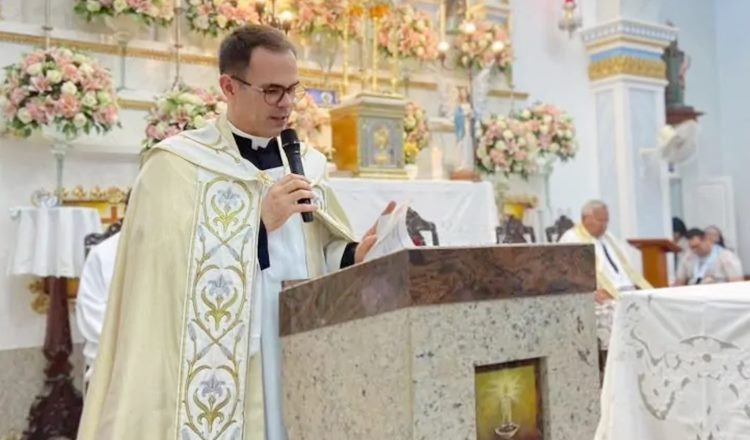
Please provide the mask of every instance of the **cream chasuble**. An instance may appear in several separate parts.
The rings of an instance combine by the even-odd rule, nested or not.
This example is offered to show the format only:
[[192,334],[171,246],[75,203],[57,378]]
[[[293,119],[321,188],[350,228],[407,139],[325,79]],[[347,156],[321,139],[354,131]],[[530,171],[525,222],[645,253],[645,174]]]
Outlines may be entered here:
[[[220,118],[215,124],[165,140],[148,152],[132,193],[120,243],[95,372],[84,405],[78,440],[160,440],[164,439],[195,440],[221,439],[258,440],[280,438],[280,390],[278,362],[268,364],[261,358],[261,348],[278,358],[278,333],[268,340],[262,334],[278,326],[278,291],[283,277],[300,275],[317,276],[338,268],[346,244],[353,241],[343,211],[325,182],[325,156],[311,148],[302,148],[306,175],[312,182],[320,206],[313,223],[306,224],[294,219],[268,236],[272,273],[261,275],[256,257],[261,199],[275,179],[241,158],[225,118]],[[304,248],[306,266],[289,271],[280,270],[291,255],[279,250],[279,244],[293,242]],[[264,376],[277,402],[264,414]],[[261,365],[278,369],[264,374]]]
[[[640,273],[632,268],[625,256],[625,254],[618,245],[616,240],[608,233],[605,233],[600,240],[611,250],[618,261],[618,266],[621,267],[634,286],[640,289],[650,289],[653,287],[643,277]],[[597,284],[598,288],[605,290],[614,298],[619,298],[619,292],[616,286],[618,283],[614,280],[612,275],[605,265],[605,258],[601,255],[599,255],[601,251],[597,247],[596,266]],[[579,243],[596,245],[596,238],[592,237],[588,232],[583,225],[579,224],[566,232],[560,240],[559,243]]]

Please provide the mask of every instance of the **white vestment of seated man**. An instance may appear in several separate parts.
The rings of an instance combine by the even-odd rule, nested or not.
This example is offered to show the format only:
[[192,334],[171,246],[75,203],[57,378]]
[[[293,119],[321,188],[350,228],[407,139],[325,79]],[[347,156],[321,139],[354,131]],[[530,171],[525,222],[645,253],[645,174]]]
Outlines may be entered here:
[[94,362],[97,354],[104,321],[106,306],[109,294],[109,289],[112,278],[120,235],[118,232],[92,248],[84,264],[80,280],[76,304],[76,316],[78,327],[85,341],[83,351],[85,362],[84,382],[87,384],[93,373]]
[[591,201],[585,205],[582,211],[582,219],[581,223],[568,230],[560,239],[559,243],[570,243],[593,244],[595,249],[595,257],[597,284],[597,332],[602,348],[606,349],[608,345],[614,308],[614,300],[619,298],[619,292],[638,289],[649,289],[653,287],[629,263],[623,250],[617,239],[607,231],[609,217],[606,204],[599,201]]

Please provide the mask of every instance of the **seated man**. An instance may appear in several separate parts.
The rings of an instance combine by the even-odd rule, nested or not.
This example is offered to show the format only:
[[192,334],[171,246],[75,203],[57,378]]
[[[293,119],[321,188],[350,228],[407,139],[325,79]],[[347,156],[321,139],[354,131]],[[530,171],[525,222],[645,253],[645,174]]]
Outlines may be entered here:
[[743,281],[743,270],[739,258],[731,251],[713,242],[703,230],[694,228],[688,231],[686,235],[690,251],[682,260],[678,268],[675,285],[721,283],[726,282]]
[[80,280],[76,304],[76,317],[78,327],[85,341],[83,352],[85,360],[84,375],[84,389],[85,391],[92,375],[103,325],[110,284],[112,278],[120,235],[121,233],[117,232],[91,249],[85,261]]
[[647,289],[652,287],[637,271],[632,268],[617,241],[607,230],[609,218],[607,205],[603,201],[593,200],[584,205],[581,215],[581,223],[568,230],[560,239],[559,243],[576,243],[591,244],[595,245],[597,286],[596,296],[597,306],[597,331],[602,348],[606,349],[608,345],[612,316],[614,308],[613,299],[619,298],[619,292],[638,289]]

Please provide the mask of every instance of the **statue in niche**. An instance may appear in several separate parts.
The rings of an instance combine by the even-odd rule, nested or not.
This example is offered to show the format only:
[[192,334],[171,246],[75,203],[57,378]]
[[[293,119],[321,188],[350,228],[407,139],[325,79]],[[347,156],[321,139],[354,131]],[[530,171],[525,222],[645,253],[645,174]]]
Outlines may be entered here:
[[666,88],[665,98],[667,108],[678,108],[685,107],[684,96],[685,98],[686,73],[690,65],[690,57],[685,54],[678,46],[676,39],[666,48],[662,58],[666,65],[666,69],[668,84]]
[[446,32],[450,33],[459,31],[460,26],[466,16],[467,11],[466,4],[466,0],[446,0],[446,7],[445,11],[446,17]]
[[460,85],[457,89],[457,100],[454,112],[454,130],[456,138],[457,149],[459,155],[456,168],[462,170],[473,170],[474,166],[474,151],[471,130],[472,130],[473,112],[470,95],[467,87]]

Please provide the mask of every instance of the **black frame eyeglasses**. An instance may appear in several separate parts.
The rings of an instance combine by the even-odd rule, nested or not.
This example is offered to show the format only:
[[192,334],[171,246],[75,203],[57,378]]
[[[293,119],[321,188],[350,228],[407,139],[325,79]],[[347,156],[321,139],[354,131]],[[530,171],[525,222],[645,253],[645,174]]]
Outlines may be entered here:
[[230,75],[231,78],[250,88],[262,94],[265,102],[269,105],[274,106],[278,106],[284,98],[284,96],[289,95],[293,104],[304,98],[307,92],[304,86],[298,83],[287,88],[279,85],[272,85],[268,87],[262,87],[254,85],[234,75]]

